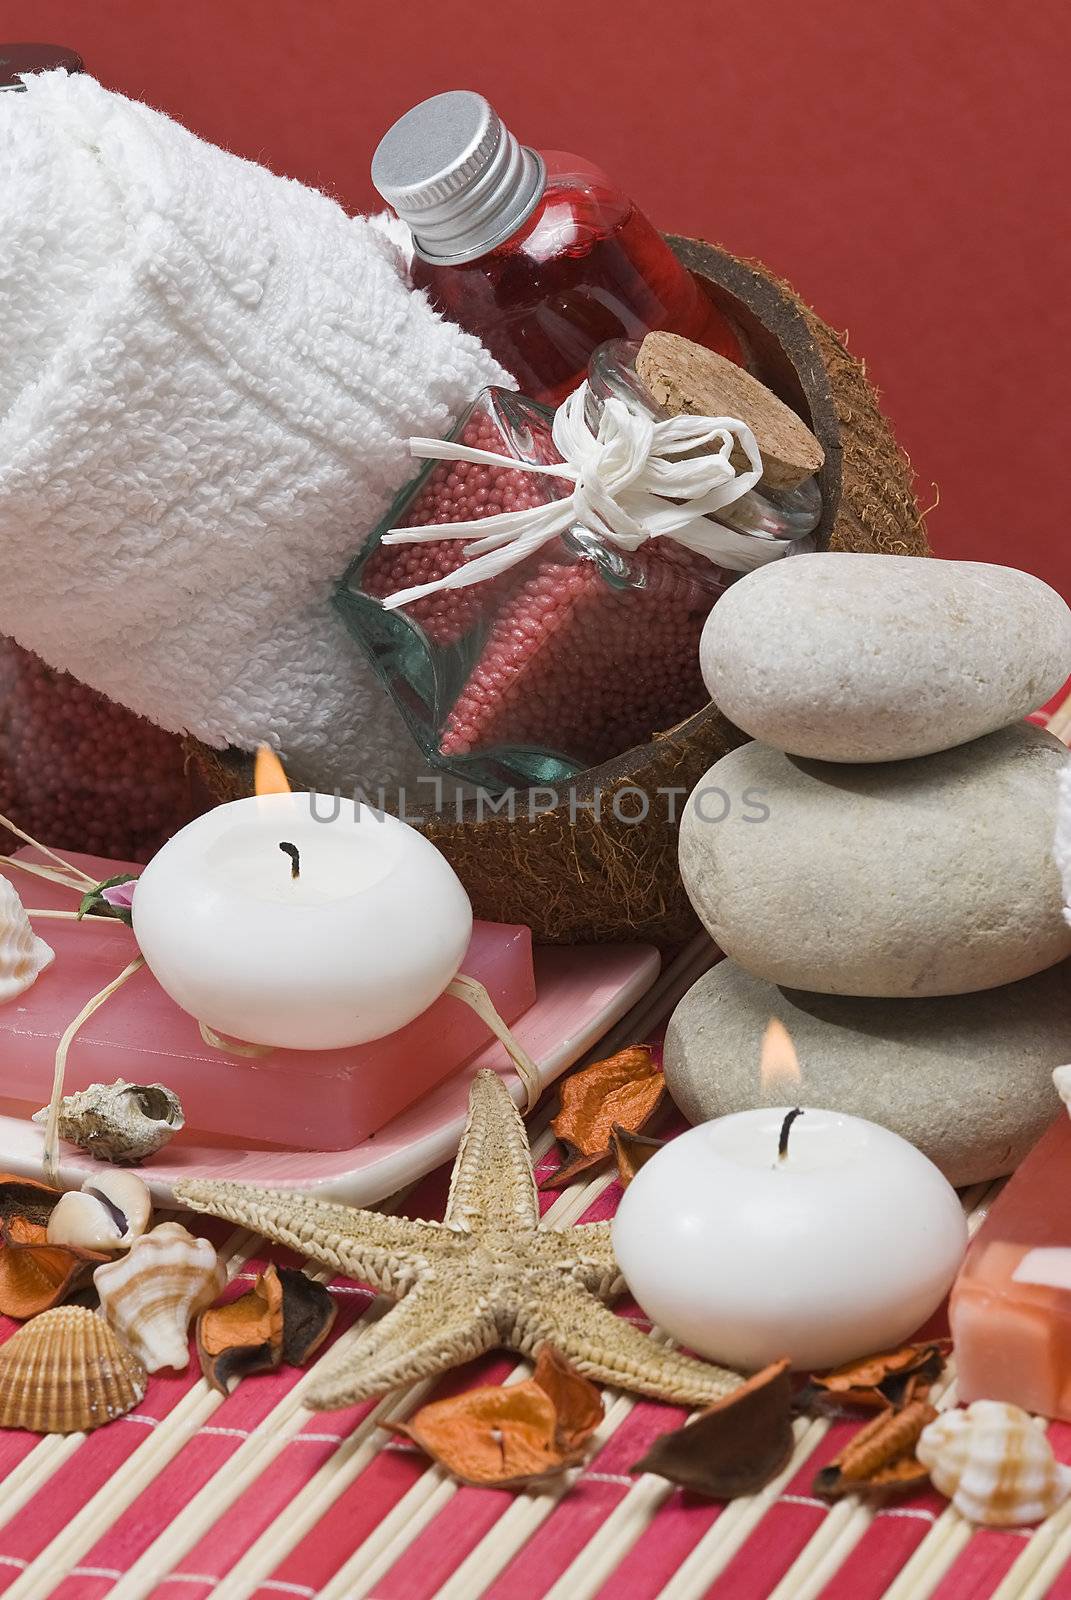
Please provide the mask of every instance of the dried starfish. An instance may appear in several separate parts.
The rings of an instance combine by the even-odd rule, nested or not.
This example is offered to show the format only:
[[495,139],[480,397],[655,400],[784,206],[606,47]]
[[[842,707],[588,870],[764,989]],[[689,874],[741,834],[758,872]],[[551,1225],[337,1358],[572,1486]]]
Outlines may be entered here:
[[341,1408],[457,1366],[495,1347],[507,1347],[531,1357],[548,1341],[585,1374],[600,1381],[682,1404],[710,1404],[740,1384],[737,1375],[661,1345],[602,1304],[619,1277],[606,1221],[561,1229],[541,1225],[530,1150],[524,1124],[499,1076],[484,1069],[473,1079],[467,1122],[454,1167],[443,1224],[354,1209],[294,1193],[225,1182],[188,1181],[175,1184],[175,1196],[182,1204],[246,1227],[346,1275],[370,1284],[398,1301],[353,1347],[327,1363],[306,1401],[314,1410]]

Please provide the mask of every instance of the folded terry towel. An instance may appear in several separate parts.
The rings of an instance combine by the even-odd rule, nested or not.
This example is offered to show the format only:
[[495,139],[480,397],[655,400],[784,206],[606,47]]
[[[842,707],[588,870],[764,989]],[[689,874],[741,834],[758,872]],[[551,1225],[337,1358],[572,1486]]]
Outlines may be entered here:
[[27,78],[27,92],[0,98],[0,631],[167,729],[191,732],[215,747],[273,739],[308,781],[392,785],[421,766],[409,737],[329,602],[334,582],[414,468],[405,445],[410,434],[440,434],[484,382],[511,382],[476,340],[441,320],[409,286],[390,234],[367,218],[351,219],[329,198],[204,143],[165,116],[104,89],[88,77],[55,72]]

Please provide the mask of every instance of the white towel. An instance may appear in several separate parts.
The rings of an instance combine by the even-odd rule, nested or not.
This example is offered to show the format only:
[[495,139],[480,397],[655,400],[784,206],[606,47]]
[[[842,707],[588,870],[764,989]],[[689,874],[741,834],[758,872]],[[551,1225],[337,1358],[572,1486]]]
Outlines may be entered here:
[[510,381],[477,341],[439,318],[409,286],[390,234],[320,194],[209,145],[157,111],[109,92],[87,77],[54,72],[27,78],[27,93],[0,95],[0,631],[167,729],[191,732],[215,747],[273,739],[308,782],[390,786],[423,766],[399,718],[330,604],[334,581],[414,469],[405,444],[409,434],[441,434],[483,383]]

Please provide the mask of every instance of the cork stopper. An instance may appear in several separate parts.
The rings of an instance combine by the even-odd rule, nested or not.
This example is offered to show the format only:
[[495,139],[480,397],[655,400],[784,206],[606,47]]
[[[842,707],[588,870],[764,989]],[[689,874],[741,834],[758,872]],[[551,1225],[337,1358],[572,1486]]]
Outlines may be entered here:
[[[637,375],[659,405],[672,415],[732,416],[748,424],[756,436],[764,467],[762,485],[777,490],[791,490],[815,474],[824,463],[824,452],[818,440],[798,415],[754,376],[727,359],[680,336],[657,331],[644,337],[636,362]],[[738,447],[732,454],[733,465],[745,471],[749,462]]]

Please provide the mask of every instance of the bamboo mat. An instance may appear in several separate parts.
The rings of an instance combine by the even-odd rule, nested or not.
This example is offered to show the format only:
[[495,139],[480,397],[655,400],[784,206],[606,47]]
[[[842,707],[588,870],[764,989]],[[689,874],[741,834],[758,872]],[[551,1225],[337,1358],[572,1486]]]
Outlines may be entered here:
[[[287,1370],[246,1379],[226,1400],[208,1389],[193,1362],[185,1374],[156,1374],[139,1409],[95,1433],[66,1438],[0,1431],[0,1592],[9,1600],[277,1600],[286,1596],[341,1600],[789,1600],[1071,1600],[1071,1505],[1034,1531],[972,1530],[933,1492],[874,1509],[850,1498],[831,1507],[811,1494],[813,1477],[861,1424],[849,1415],[797,1422],[794,1456],[779,1477],[759,1494],[722,1505],[685,1497],[662,1479],[629,1472],[654,1438],[684,1421],[685,1411],[607,1390],[606,1413],[587,1461],[541,1493],[520,1494],[461,1487],[410,1444],[379,1429],[379,1420],[406,1416],[426,1400],[481,1383],[517,1381],[529,1368],[507,1356],[493,1355],[445,1379],[338,1413],[312,1413],[302,1404],[312,1373]],[[697,939],[599,1052],[657,1032],[674,1003],[714,958],[708,942]],[[604,1176],[544,1197],[545,1216],[560,1224],[612,1216],[620,1193],[616,1181]],[[265,1260],[302,1264],[251,1236],[198,1217],[192,1226],[214,1239],[232,1275],[251,1281]],[[328,1348],[355,1340],[384,1307],[363,1286],[338,1278],[328,1284],[340,1310]],[[449,1174],[442,1170],[394,1203],[412,1216],[441,1216]],[[530,1122],[541,1174],[554,1166],[546,1106]],[[1000,1184],[963,1194],[971,1229],[979,1225]],[[1071,1463],[1071,1428],[1055,1424],[1049,1433],[1060,1459]],[[618,1312],[648,1327],[634,1302],[623,1300]],[[955,1404],[954,1365],[938,1403]],[[1071,718],[1065,706],[1053,721],[1062,735]],[[16,1326],[0,1318],[0,1341]]]

